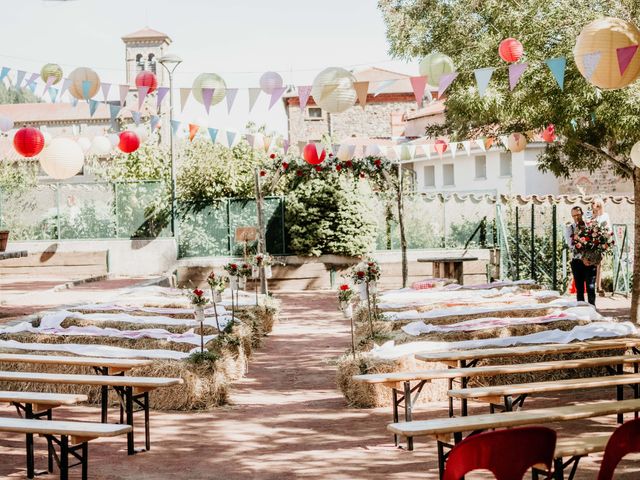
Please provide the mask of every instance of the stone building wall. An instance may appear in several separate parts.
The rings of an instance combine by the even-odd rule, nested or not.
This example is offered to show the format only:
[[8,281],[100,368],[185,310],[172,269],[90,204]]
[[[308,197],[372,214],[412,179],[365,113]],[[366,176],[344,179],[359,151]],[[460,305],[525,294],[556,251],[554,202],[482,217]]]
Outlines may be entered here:
[[616,175],[612,168],[606,166],[591,173],[587,170],[577,170],[568,178],[559,178],[559,194],[575,194],[592,195],[597,194],[601,195],[612,194],[633,196],[633,184],[631,180],[622,178]]

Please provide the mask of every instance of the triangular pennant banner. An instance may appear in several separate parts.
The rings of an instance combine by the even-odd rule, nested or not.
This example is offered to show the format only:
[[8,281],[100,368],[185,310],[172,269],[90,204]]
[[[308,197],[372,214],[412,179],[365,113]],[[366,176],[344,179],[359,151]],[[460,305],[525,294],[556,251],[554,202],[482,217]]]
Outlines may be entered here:
[[312,88],[312,86],[298,86],[298,93],[300,105],[300,109],[303,110],[306,106],[308,102]]
[[188,100],[189,96],[191,92],[191,88],[180,88],[180,93],[181,111],[183,111]]
[[30,77],[26,83],[26,87],[30,87],[30,89],[33,84],[35,87],[35,82],[39,77],[40,75],[37,73],[32,73]]
[[600,60],[602,53],[601,51],[597,51],[583,55],[582,60],[583,67],[584,71],[584,75],[587,80],[591,79]]
[[467,156],[469,156],[471,152],[471,143],[468,141],[464,141],[462,142],[461,142],[465,151],[466,151]]
[[216,142],[216,138],[218,133],[218,129],[214,128],[208,128],[208,130],[212,143],[214,143]]
[[287,87],[280,87],[274,89],[271,94],[270,102],[269,106],[269,110],[278,102],[286,90]]
[[27,85],[27,86],[31,91],[34,95],[37,86],[35,82],[33,83]]
[[169,89],[168,87],[159,87],[157,91],[156,101],[157,105],[157,108],[159,108],[163,100],[167,93],[168,93]]
[[171,124],[171,128],[174,136],[175,135],[176,135],[179,128],[181,124],[181,122],[177,120],[171,120],[170,122]]
[[152,115],[150,118],[150,123],[151,131],[153,132],[157,127],[160,121],[160,117],[157,115]]
[[238,132],[227,131],[226,134],[228,147],[230,148],[233,146],[237,133]]
[[358,101],[361,107],[364,108],[367,102],[369,83],[368,81],[362,81],[358,82],[354,82],[353,85],[357,95]]
[[456,142],[454,141],[449,144],[450,151],[452,159],[455,159],[458,147],[458,142]]
[[89,107],[90,117],[94,117],[93,116],[95,113],[99,102],[96,101],[91,99],[89,102]]
[[442,75],[439,81],[438,90],[438,99],[443,95],[445,91],[452,83],[456,78],[458,76],[458,72],[453,72],[446,74]]
[[10,68],[8,67],[2,67],[1,71],[0,72],[0,81],[1,83],[8,74],[10,72]]
[[141,113],[138,111],[131,110],[131,114],[135,124],[138,125],[141,123]]
[[272,136],[263,136],[263,147],[265,152],[268,152],[271,146],[272,140],[273,140]]
[[89,80],[83,80],[82,83],[82,91],[83,99],[88,100],[90,97],[90,93],[93,81]]
[[71,100],[71,104],[73,107],[77,107],[79,100],[77,98],[73,97]]
[[298,141],[298,145],[299,153],[302,157],[303,151],[304,149],[307,143],[308,142],[302,141]]
[[245,139],[251,148],[254,148],[255,142],[255,135],[253,134],[246,134],[244,135]]
[[26,74],[26,72],[22,70],[18,70],[17,72],[15,88],[20,88],[20,86],[22,83]]
[[481,139],[476,139],[475,141],[478,146],[482,151],[486,151],[485,142],[484,144],[484,139],[480,138]]
[[189,140],[192,141],[196,135],[200,127],[198,126],[200,125],[193,124],[189,124]]
[[566,64],[566,57],[557,57],[555,58],[547,59],[545,62],[548,66],[552,73],[557,83],[562,91],[564,87],[564,79]]
[[315,146],[318,159],[320,159],[322,155],[322,153],[324,149],[322,144],[320,143],[314,143]]
[[283,147],[284,155],[286,155],[290,146],[290,142],[288,139],[284,139],[283,142]]
[[52,103],[55,103],[58,93],[59,90],[57,88],[51,87],[48,90]]
[[229,114],[231,110],[235,100],[238,90],[237,88],[227,88],[226,91],[226,99],[228,111]]
[[528,67],[528,63],[517,63],[509,65],[508,71],[510,90],[513,91],[517,84],[521,76]]
[[637,51],[638,49],[638,45],[631,45],[626,47],[616,49],[620,73],[621,77],[625,72]]
[[149,90],[149,86],[138,86],[138,110],[140,110],[145,100]]
[[110,118],[113,123],[116,119],[121,109],[121,107],[117,105],[109,105],[110,109]]
[[63,81],[60,91],[59,96],[61,98],[71,85],[71,80],[70,80],[67,78],[66,77]]
[[373,95],[374,97],[378,95],[387,89],[397,81],[396,79],[392,79],[390,80],[386,80],[379,83],[378,87],[374,90]]
[[43,96],[47,91],[48,93],[49,89],[53,84],[56,78],[53,76],[49,76],[47,79],[45,87],[43,92]]
[[208,115],[209,113],[211,104],[213,97],[213,96],[215,89],[213,88],[207,88],[203,87],[202,90],[202,98],[205,109],[207,113]]
[[250,88],[248,89],[249,99],[249,112],[251,112],[254,107],[257,100],[261,92],[261,88]]
[[[108,100],[108,95],[110,90],[111,84],[109,83],[103,83],[105,82],[101,83],[101,88],[103,96],[103,99],[106,103]],[[53,79],[53,77],[49,77],[49,79]]]
[[337,157],[340,148],[340,144],[332,144],[331,148],[333,156],[336,157]]
[[490,81],[495,68],[491,67],[487,67],[485,68],[475,69],[474,73],[476,80],[478,90],[480,97],[484,97],[487,88]]
[[129,85],[126,85],[123,84],[119,85],[119,93],[120,107],[124,107],[129,90]]
[[394,146],[393,149],[395,156],[398,161],[400,161],[402,156],[402,146]]
[[423,101],[427,80],[426,76],[419,76],[415,77],[410,77],[410,80],[415,98],[418,106],[420,109],[423,105]]

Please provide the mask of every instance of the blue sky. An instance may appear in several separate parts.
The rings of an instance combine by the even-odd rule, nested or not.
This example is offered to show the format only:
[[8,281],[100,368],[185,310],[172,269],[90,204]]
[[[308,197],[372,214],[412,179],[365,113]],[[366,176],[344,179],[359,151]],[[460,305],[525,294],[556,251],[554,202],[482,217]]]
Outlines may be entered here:
[[[201,72],[219,73],[230,87],[257,87],[260,75],[267,70],[277,70],[288,84],[310,84],[316,73],[329,66],[364,68],[370,65],[417,75],[417,63],[396,62],[389,58],[384,25],[375,0],[324,0],[320,2],[305,0],[241,0],[229,1],[209,0],[77,0],[65,2],[40,0],[20,0],[3,9],[0,54],[0,64],[37,73],[45,62],[59,63],[67,74],[77,66],[88,66],[97,71],[103,82],[124,83],[124,46],[119,37],[147,26],[168,34],[173,39],[172,50],[185,60],[177,72],[176,86],[190,87],[194,77]],[[252,112],[248,113],[246,93],[240,92],[231,115],[227,115],[223,104],[213,108],[208,120],[209,125],[222,128],[241,129],[247,121],[252,120],[284,133],[286,126],[283,108],[279,105],[267,113],[268,99],[263,95]],[[191,107],[182,116],[184,121],[204,121],[205,112]]]

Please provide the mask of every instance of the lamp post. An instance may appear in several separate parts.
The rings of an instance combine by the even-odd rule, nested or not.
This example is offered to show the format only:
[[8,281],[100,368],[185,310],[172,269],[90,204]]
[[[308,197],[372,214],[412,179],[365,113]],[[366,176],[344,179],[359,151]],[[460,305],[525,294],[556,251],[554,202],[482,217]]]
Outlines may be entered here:
[[177,241],[176,220],[176,170],[174,158],[174,138],[172,122],[173,120],[173,91],[172,78],[174,72],[180,63],[182,63],[182,59],[176,55],[172,54],[168,54],[161,57],[158,61],[168,73],[169,79],[169,95],[170,147],[171,182],[171,231],[172,235]]

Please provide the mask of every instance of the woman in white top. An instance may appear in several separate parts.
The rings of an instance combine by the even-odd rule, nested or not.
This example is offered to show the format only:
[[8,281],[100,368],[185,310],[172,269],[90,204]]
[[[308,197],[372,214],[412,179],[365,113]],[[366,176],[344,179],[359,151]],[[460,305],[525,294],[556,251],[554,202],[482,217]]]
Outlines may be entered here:
[[[601,197],[594,197],[591,204],[592,216],[591,220],[597,222],[602,225],[604,223],[607,229],[611,230],[612,226],[609,216],[604,210],[604,203]],[[597,269],[596,280],[596,290],[600,296],[604,296],[604,292],[601,286],[601,265],[598,265]]]

